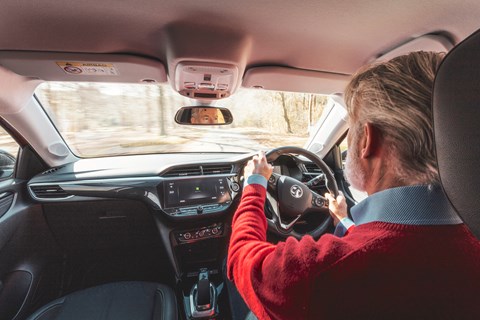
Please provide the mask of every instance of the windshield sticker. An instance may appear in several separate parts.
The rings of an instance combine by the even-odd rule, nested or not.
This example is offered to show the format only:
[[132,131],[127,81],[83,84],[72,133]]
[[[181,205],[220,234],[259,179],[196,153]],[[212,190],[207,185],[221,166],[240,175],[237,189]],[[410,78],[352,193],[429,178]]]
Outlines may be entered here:
[[117,70],[113,64],[107,63],[95,63],[73,62],[55,62],[65,73],[73,75],[82,75],[115,76],[119,74]]

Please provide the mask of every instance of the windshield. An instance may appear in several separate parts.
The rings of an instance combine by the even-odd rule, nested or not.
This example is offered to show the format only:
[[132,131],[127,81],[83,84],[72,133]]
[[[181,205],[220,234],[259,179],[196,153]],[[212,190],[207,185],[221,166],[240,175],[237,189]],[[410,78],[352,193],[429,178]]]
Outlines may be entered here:
[[289,145],[303,147],[309,136],[309,131],[320,118],[328,97],[320,95],[271,91],[256,89],[240,89],[231,97],[218,101],[214,105],[229,108],[233,115],[233,123],[229,125],[197,126],[183,126],[174,122],[175,112],[182,107],[196,104],[193,100],[184,97],[177,93],[167,84],[123,84],[99,83],[45,82],[37,88],[35,95],[72,151],[79,157],[95,157],[128,154],[164,153],[181,152],[248,152]]

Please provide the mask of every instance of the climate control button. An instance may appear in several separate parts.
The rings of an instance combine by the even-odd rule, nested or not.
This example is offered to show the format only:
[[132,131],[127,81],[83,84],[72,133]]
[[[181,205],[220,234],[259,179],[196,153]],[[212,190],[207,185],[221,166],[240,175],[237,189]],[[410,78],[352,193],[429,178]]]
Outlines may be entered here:
[[198,229],[191,230],[179,232],[175,234],[177,241],[184,242],[189,242],[206,239],[213,237],[217,237],[222,235],[223,231],[223,223],[216,223],[209,226]]

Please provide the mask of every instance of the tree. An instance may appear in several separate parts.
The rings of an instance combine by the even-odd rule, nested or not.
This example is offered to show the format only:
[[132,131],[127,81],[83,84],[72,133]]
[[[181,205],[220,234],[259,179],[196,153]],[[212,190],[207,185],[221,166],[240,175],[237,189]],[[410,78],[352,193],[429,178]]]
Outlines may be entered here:
[[281,99],[281,102],[283,111],[283,115],[285,122],[287,126],[287,133],[292,133],[292,130],[290,120],[288,116],[288,110],[286,102],[285,93],[286,92],[278,92],[279,95]]
[[154,93],[154,85],[150,85],[146,87],[147,93],[147,100],[148,98],[144,120],[146,124],[146,132],[149,133],[151,132],[152,121],[153,119],[153,105],[155,104],[155,100],[153,99]]
[[164,89],[160,84],[159,86],[157,86],[159,93],[158,103],[159,109],[159,132],[160,136],[165,136],[166,134],[165,121],[165,105],[166,105]]

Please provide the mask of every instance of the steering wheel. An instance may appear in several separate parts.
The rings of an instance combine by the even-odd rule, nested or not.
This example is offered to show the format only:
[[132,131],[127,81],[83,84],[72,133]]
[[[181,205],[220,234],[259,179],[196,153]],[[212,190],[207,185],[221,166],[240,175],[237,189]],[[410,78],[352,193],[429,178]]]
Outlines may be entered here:
[[[332,218],[329,213],[328,202],[326,198],[312,190],[305,184],[295,179],[288,176],[273,173],[268,181],[266,210],[272,210],[272,218],[267,217],[268,229],[273,233],[282,237],[293,236],[299,240],[304,234],[297,233],[293,228],[300,218],[307,213],[327,214],[327,218],[317,227],[313,230],[307,233],[316,239],[326,232],[328,228],[332,223]],[[313,153],[302,148],[288,146],[274,149],[265,154],[268,162],[273,162],[280,156],[286,154],[298,154],[304,156],[319,166],[324,174],[326,186],[329,192],[336,198],[338,195],[338,186],[330,169],[323,160]]]

